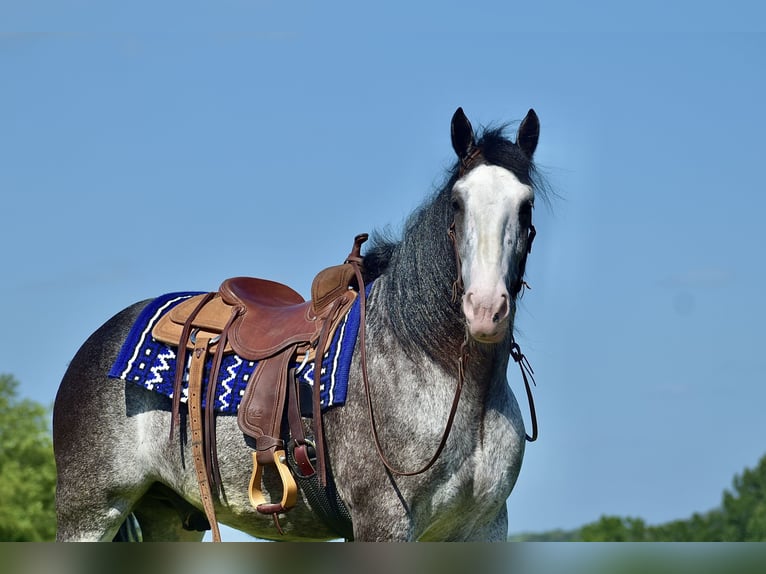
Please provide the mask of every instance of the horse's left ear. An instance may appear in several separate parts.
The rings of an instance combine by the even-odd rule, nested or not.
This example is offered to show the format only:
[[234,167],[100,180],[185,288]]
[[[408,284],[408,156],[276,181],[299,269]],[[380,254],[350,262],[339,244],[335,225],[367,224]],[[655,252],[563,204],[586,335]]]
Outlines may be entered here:
[[460,106],[453,115],[451,122],[451,139],[453,148],[459,159],[463,160],[472,150],[474,146],[474,135],[472,127],[462,108]]
[[540,130],[540,125],[538,117],[534,110],[530,109],[525,117],[520,124],[517,137],[517,144],[528,158],[531,159],[536,149],[538,142]]

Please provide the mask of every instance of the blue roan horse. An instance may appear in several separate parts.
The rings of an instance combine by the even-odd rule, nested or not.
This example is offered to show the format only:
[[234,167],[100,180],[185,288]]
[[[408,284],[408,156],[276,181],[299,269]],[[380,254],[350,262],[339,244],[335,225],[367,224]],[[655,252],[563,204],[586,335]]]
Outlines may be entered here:
[[[531,109],[519,126],[515,142],[505,137],[502,129],[488,129],[476,136],[461,108],[452,117],[451,138],[458,160],[447,175],[445,185],[410,216],[398,241],[375,237],[363,257],[365,283],[372,283],[365,312],[367,365],[378,440],[373,437],[357,342],[352,361],[345,404],[327,409],[322,416],[327,457],[337,491],[350,515],[354,533],[346,538],[361,541],[466,540],[506,540],[508,528],[506,502],[517,479],[524,452],[526,434],[520,408],[505,378],[510,358],[521,359],[512,336],[517,299],[522,288],[526,260],[534,234],[531,211],[539,181],[532,158],[538,142],[539,120]],[[193,460],[186,415],[170,441],[171,399],[134,384],[107,376],[134,322],[149,301],[126,308],[103,325],[80,348],[62,380],[55,402],[53,432],[58,477],[57,498],[58,540],[108,541],[139,530],[143,540],[201,540],[206,526]],[[294,509],[279,516],[280,534],[271,517],[256,512],[248,498],[247,487],[252,467],[251,451],[233,415],[215,418],[222,489],[214,505],[218,521],[256,537],[281,540],[326,540],[340,537],[317,516],[303,490]],[[263,474],[265,498],[279,500],[281,485],[275,477]],[[430,459],[446,434],[444,447],[428,471],[408,476]],[[456,389],[462,382],[462,393],[452,413]]]

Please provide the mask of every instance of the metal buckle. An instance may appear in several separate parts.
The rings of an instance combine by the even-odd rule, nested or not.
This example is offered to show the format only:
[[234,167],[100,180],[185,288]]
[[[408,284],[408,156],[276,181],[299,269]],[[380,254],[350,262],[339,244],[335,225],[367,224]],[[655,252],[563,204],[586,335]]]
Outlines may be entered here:
[[[192,345],[196,345],[196,339],[197,335],[201,328],[194,328],[189,337],[189,341],[190,341]],[[209,341],[209,345],[213,345],[219,341],[222,335],[218,334]]]

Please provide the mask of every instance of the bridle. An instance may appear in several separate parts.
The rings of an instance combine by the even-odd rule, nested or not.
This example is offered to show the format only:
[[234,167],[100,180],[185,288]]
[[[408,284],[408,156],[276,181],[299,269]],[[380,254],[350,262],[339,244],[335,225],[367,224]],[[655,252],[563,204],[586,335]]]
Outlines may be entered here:
[[[511,334],[509,353],[511,357],[519,366],[524,383],[530,411],[530,417],[532,425],[532,436],[525,433],[527,442],[534,442],[538,436],[538,426],[534,398],[531,390],[530,381],[536,386],[536,382],[534,378],[534,372],[528,360]],[[454,219],[448,229],[448,236],[453,246],[457,275],[452,287],[452,302],[456,303],[461,297],[464,290],[462,275],[462,263],[457,242],[456,225]],[[536,234],[535,227],[530,224],[526,254],[522,263],[520,276],[517,287],[512,290],[514,298],[523,292],[523,288],[531,289],[523,278],[523,271],[526,261],[526,257],[531,251],[533,241]],[[462,386],[462,379],[467,357],[467,333],[461,349],[459,376],[458,387]]]
[[[511,333],[511,338],[509,354],[514,361],[519,365],[529,405],[532,428],[532,435],[526,434],[526,440],[531,443],[538,439],[538,426],[534,399],[529,381],[536,386],[533,369]],[[452,302],[457,303],[464,289],[462,277],[462,264],[457,241],[455,220],[448,228],[448,236],[453,246],[457,275],[452,287]],[[458,178],[462,178],[466,173],[481,164],[486,163],[480,147],[473,145],[465,155],[461,157],[458,170]],[[530,290],[530,287],[523,278],[527,255],[531,252],[533,242],[536,235],[536,228],[530,223],[527,241],[527,249],[521,264],[518,282],[511,290],[513,297],[522,296],[525,288]],[[461,349],[461,365],[464,369],[467,358],[463,358]],[[463,350],[467,343],[467,335],[463,345]],[[459,377],[463,375],[463,370],[459,370]],[[458,381],[460,387],[463,381]]]
[[[381,461],[387,470],[392,474],[400,476],[413,476],[421,474],[429,470],[441,455],[452,429],[465,379],[465,373],[470,355],[468,351],[468,334],[467,331],[456,361],[458,374],[455,392],[442,436],[432,457],[419,469],[411,471],[404,471],[394,466],[388,459],[383,451],[375,417],[368,374],[366,350],[366,292],[362,270],[363,258],[358,254],[349,257],[347,262],[353,265],[359,290],[360,304],[360,329],[359,333],[360,363],[371,430],[376,450]],[[534,372],[528,360],[511,334],[509,355],[519,366],[524,384],[529,405],[532,428],[532,435],[525,434],[526,441],[533,442],[538,438],[538,426],[535,407],[530,382],[535,385]],[[456,303],[462,295],[464,288],[462,278],[462,265],[456,238],[456,226],[454,220],[446,232],[453,246],[457,275],[452,287],[452,302]],[[475,148],[460,161],[459,177],[483,160],[480,148]],[[530,225],[527,254],[531,251],[531,245],[536,233],[534,226]],[[514,295],[524,287],[530,287],[520,278],[520,284]]]

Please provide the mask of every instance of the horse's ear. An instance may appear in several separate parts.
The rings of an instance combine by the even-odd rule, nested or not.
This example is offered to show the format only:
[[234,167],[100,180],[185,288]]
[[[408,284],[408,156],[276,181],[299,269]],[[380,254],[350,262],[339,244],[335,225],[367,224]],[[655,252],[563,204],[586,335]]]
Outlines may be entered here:
[[528,158],[531,159],[536,149],[538,142],[540,130],[540,125],[538,117],[534,110],[530,109],[525,117],[520,124],[517,137],[517,144]]
[[451,122],[451,139],[453,148],[459,159],[465,158],[474,146],[474,136],[473,129],[468,119],[464,113],[462,108],[459,106],[453,115]]

